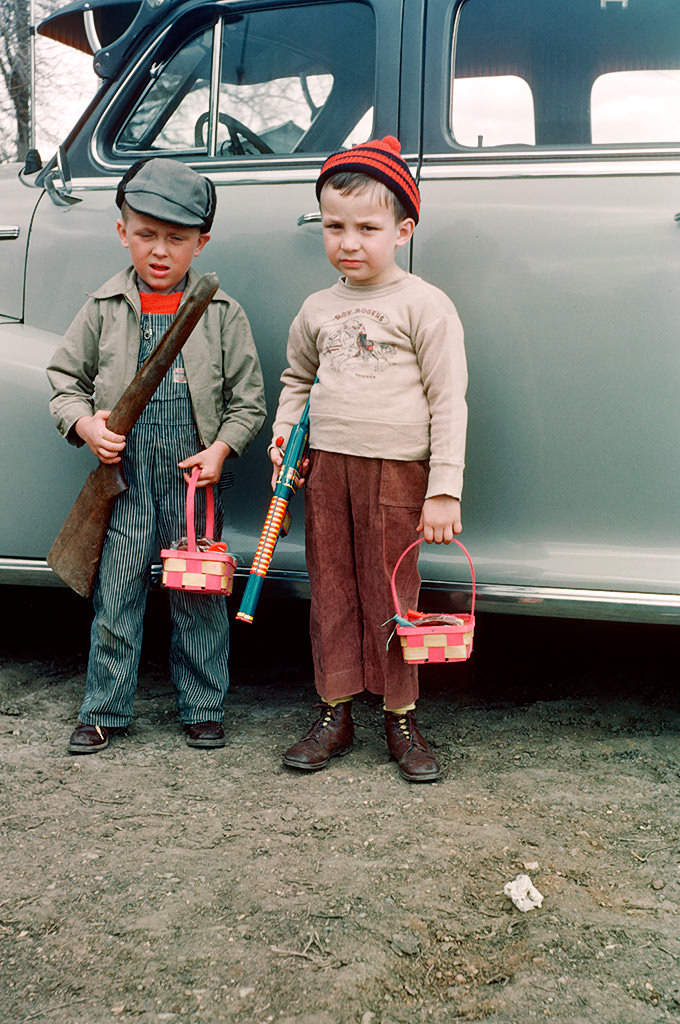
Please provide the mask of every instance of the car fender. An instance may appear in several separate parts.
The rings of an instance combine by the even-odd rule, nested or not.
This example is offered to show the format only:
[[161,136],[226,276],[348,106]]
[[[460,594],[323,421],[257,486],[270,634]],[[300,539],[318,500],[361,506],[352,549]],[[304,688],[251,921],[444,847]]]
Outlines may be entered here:
[[[3,454],[2,464],[7,474],[0,490],[0,583],[8,573],[18,582],[13,570],[20,569],[22,559],[43,561],[88,473],[97,463],[91,452],[70,446],[58,433],[48,411],[50,388],[45,369],[61,339],[61,335],[22,324],[6,323],[0,325],[0,377],[4,384],[4,397],[0,409],[0,432]],[[41,524],[34,531],[26,529],[27,521]]]

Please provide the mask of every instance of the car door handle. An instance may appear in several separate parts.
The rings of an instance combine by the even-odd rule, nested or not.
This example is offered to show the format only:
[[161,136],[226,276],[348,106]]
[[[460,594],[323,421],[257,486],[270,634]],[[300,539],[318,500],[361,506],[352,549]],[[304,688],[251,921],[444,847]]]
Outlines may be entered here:
[[301,215],[297,218],[297,226],[304,226],[305,224],[316,223],[321,223],[321,216],[320,212],[314,212]]

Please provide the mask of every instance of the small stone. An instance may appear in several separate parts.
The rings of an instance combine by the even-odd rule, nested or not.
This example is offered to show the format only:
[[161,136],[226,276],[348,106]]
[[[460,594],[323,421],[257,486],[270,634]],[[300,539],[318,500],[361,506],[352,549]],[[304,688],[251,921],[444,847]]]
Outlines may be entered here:
[[662,890],[665,886],[664,880],[660,878],[657,878],[652,881],[652,888],[657,891]]
[[416,955],[420,950],[420,943],[416,937],[408,933],[395,933],[392,938],[391,943],[394,950],[401,955]]

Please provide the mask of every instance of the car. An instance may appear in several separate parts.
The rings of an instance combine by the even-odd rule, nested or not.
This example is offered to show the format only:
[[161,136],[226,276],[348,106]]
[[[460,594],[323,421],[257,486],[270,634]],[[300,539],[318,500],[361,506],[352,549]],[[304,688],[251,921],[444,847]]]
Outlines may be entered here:
[[[271,494],[266,452],[291,320],[308,292],[332,284],[334,273],[324,256],[314,183],[325,155],[369,138],[396,135],[420,185],[423,213],[403,264],[452,296],[464,324],[470,376],[467,463],[463,503],[464,541],[475,566],[477,608],[485,611],[671,623],[680,623],[680,356],[680,120],[676,117],[680,82],[680,7],[670,0],[352,0],[76,0],[41,23],[40,33],[92,53],[101,88],[51,159],[2,168],[0,175],[0,373],[4,477],[0,513],[0,583],[59,584],[44,560],[93,460],[60,440],[48,416],[45,365],[86,294],[123,265],[114,233],[116,184],[132,161],[155,154],[177,158],[212,178],[219,196],[212,238],[197,267],[215,271],[250,319],[265,374],[270,421],[246,455],[227,464],[225,533],[244,575],[250,566]],[[469,566],[453,546],[422,546],[419,564],[426,588],[451,603],[470,593]],[[296,497],[292,530],[276,549],[266,587],[301,596],[306,593],[302,497]]]

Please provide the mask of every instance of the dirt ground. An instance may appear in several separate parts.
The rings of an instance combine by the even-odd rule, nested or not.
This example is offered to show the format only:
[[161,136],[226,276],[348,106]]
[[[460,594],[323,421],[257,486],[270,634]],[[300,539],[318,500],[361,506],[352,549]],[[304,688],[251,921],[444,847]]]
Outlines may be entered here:
[[[446,769],[442,781],[409,786],[388,759],[376,700],[356,701],[357,741],[354,751],[319,773],[299,774],[283,768],[280,754],[308,726],[313,696],[303,606],[262,602],[254,628],[237,623],[232,630],[232,687],[226,703],[228,746],[215,752],[189,749],[179,729],[164,664],[166,628],[162,595],[152,600],[133,728],[99,755],[71,757],[65,747],[83,691],[88,627],[87,604],[68,592],[0,589],[0,770],[2,778],[0,929],[0,1020],[9,1024],[161,1024],[375,1024],[479,1022],[514,1024],[546,1019],[573,1024],[648,1024],[680,1020],[680,769],[677,629],[481,616],[470,663],[423,670],[419,721]],[[504,885],[525,872],[544,898],[541,907],[522,913],[504,893]]]

